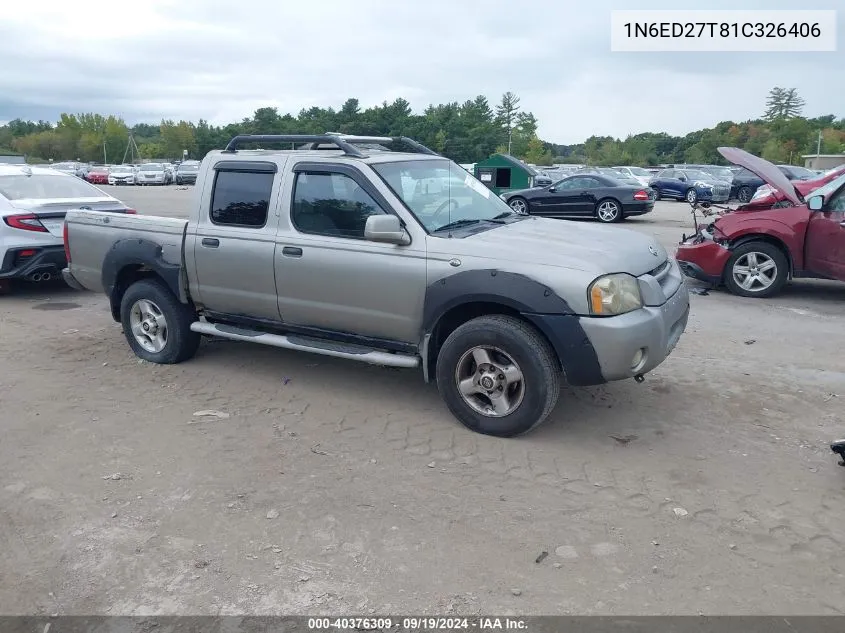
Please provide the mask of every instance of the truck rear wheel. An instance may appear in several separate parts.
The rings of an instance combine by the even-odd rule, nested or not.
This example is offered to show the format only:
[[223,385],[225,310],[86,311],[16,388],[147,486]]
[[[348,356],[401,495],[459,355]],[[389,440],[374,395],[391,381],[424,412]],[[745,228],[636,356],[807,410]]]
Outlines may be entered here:
[[532,327],[520,319],[502,315],[491,315],[470,320],[453,331],[444,343],[438,355],[436,369],[438,389],[449,409],[464,426],[479,433],[501,437],[512,437],[529,431],[544,421],[553,409],[559,396],[561,375],[554,353],[547,341]]
[[190,327],[196,316],[189,307],[180,302],[162,282],[154,279],[145,279],[133,283],[126,291],[121,302],[121,321],[126,338],[135,355],[147,361],[160,364],[175,364],[193,357],[197,350],[201,339],[200,334],[191,331]]

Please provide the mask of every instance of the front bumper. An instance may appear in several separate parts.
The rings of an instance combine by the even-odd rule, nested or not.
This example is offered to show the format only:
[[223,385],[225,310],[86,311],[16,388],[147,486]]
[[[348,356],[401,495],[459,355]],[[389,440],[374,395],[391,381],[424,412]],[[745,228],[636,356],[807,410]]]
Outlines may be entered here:
[[[49,273],[56,276],[67,264],[63,245],[59,246],[19,247],[8,250],[0,265],[0,279],[25,279],[37,274]],[[36,254],[24,259],[18,256],[21,250],[36,250]]]
[[[675,347],[686,327],[689,315],[689,299],[687,287],[682,283],[672,297],[661,306],[646,306],[626,314],[610,317],[580,317],[580,323],[595,351],[605,381],[621,380],[647,373],[664,361]],[[638,352],[642,352],[642,359],[634,366],[633,361]]]
[[705,201],[715,203],[719,203],[728,202],[730,195],[730,189],[723,191],[718,191],[711,189],[697,189],[696,192],[698,201]]
[[695,279],[716,285],[721,283],[725,267],[731,255],[730,250],[710,239],[706,239],[698,235],[683,242],[679,245],[675,256],[684,274]]

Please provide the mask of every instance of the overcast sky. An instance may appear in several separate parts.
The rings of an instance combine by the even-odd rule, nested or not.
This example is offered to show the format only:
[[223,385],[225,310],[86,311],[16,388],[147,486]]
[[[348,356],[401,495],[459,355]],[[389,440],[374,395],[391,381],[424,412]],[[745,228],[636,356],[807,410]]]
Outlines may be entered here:
[[[838,53],[611,53],[609,32],[611,9],[684,8],[675,1],[530,0],[163,0],[82,2],[26,0],[2,2],[0,29],[0,121],[20,118],[56,120],[60,112],[95,112],[120,114],[128,123],[158,122],[163,118],[232,122],[250,116],[257,107],[272,106],[296,114],[303,106],[339,106],[349,97],[357,97],[365,107],[402,96],[419,112],[428,104],[465,100],[484,93],[493,104],[509,89],[520,96],[522,107],[538,116],[541,139],[561,143],[579,142],[593,134],[622,137],[647,130],[682,134],[726,120],[743,120],[761,115],[767,92],[772,86],[796,87],[807,102],[805,115],[845,114],[845,4],[840,0],[816,0],[810,9],[838,9]],[[689,8],[711,9],[806,8],[799,0],[709,0]]]

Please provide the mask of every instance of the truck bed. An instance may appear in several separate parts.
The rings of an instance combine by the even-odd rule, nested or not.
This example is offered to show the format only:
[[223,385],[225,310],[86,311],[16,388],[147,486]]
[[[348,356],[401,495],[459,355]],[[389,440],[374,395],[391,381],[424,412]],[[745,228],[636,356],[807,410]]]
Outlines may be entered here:
[[75,278],[88,290],[103,292],[102,268],[107,255],[117,242],[127,240],[137,240],[155,244],[161,247],[161,256],[164,261],[174,264],[181,264],[184,237],[188,221],[184,219],[143,215],[131,215],[75,210],[71,210],[66,215],[67,240],[70,253],[69,269]]

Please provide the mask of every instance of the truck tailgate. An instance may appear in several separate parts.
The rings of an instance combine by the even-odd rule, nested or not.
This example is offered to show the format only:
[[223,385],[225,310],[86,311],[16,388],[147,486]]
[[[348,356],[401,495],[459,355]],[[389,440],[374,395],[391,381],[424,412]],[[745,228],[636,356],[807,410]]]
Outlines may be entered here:
[[116,243],[127,239],[149,241],[162,247],[162,258],[166,261],[177,264],[181,262],[184,234],[188,221],[183,219],[143,215],[131,215],[78,210],[72,210],[66,214],[67,244],[70,254],[69,269],[74,278],[83,286],[89,290],[100,292],[104,291],[102,280],[103,263],[107,254]]

